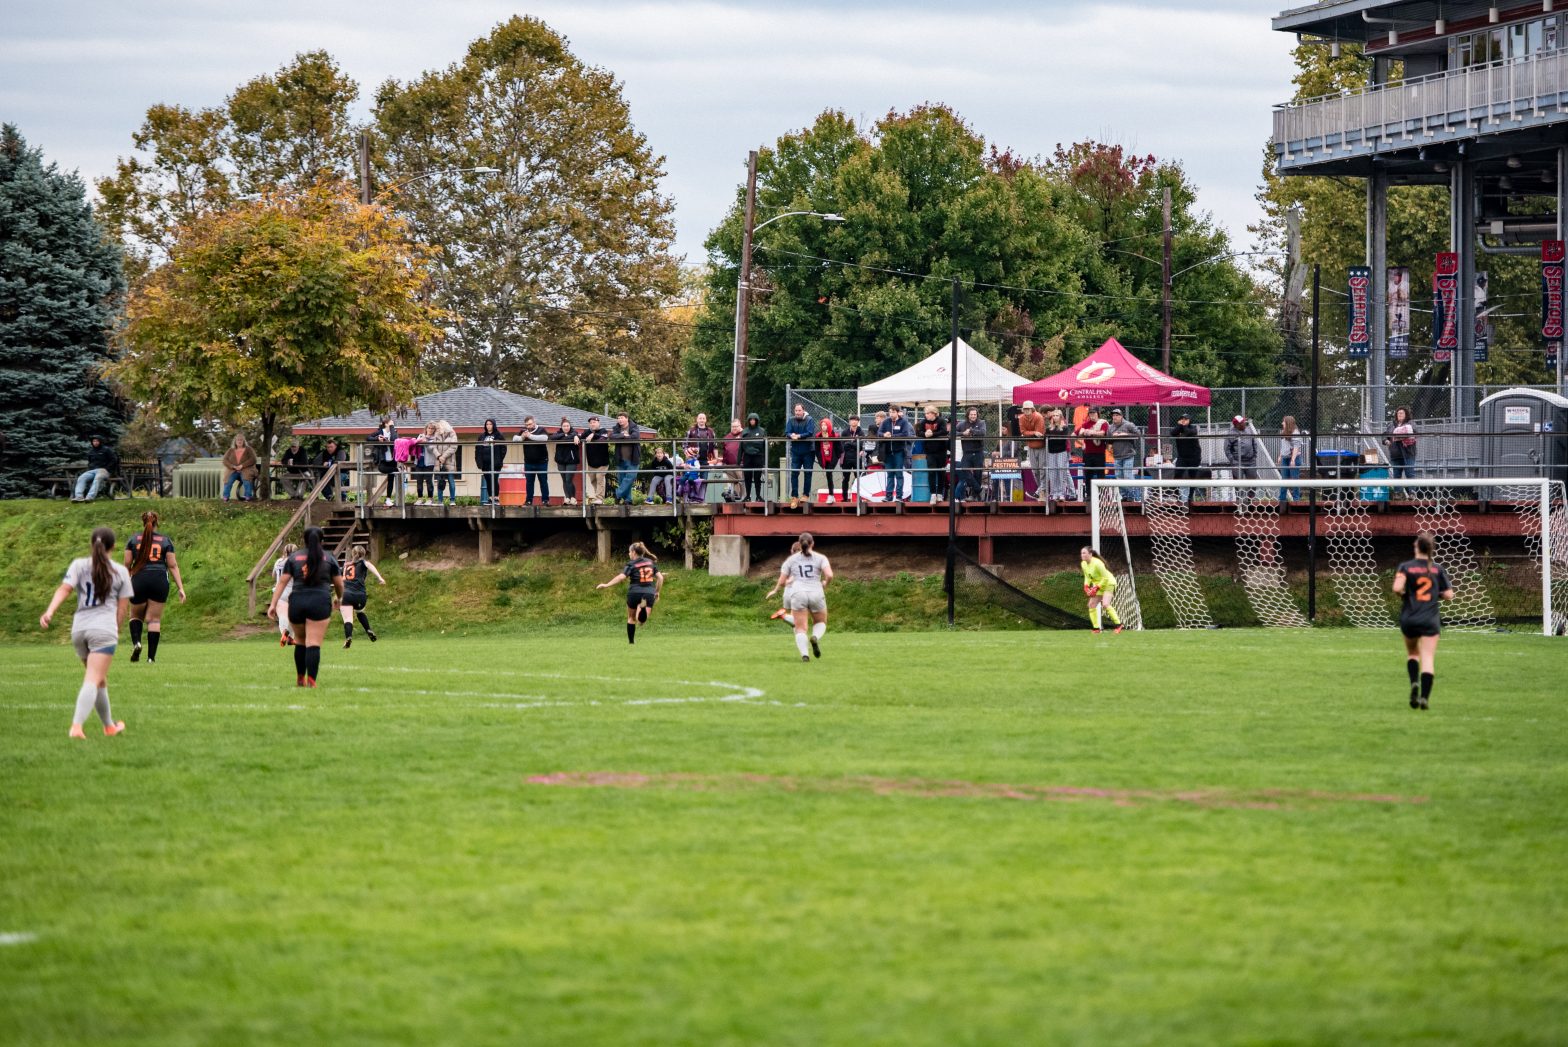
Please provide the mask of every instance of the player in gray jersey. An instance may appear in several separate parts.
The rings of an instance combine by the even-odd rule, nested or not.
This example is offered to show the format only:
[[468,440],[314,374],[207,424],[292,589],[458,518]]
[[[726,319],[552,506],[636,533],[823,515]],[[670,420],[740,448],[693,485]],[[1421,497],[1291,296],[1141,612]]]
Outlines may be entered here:
[[73,646],[85,667],[83,682],[79,691],[69,737],[85,739],[83,725],[89,713],[96,709],[107,737],[124,732],[125,724],[112,719],[107,686],[107,672],[117,647],[119,632],[127,616],[132,590],[131,578],[125,567],[114,562],[109,555],[116,543],[115,533],[105,526],[92,531],[90,556],[73,560],[40,621],[41,628],[47,631],[57,610],[73,592],[77,597],[77,606],[72,625]]
[[826,631],[827,611],[824,589],[834,574],[827,558],[814,550],[814,538],[808,531],[799,536],[799,551],[792,554],[781,566],[778,586],[786,586],[786,605],[793,615],[795,643],[803,661],[810,661],[812,655],[821,658],[820,642]]

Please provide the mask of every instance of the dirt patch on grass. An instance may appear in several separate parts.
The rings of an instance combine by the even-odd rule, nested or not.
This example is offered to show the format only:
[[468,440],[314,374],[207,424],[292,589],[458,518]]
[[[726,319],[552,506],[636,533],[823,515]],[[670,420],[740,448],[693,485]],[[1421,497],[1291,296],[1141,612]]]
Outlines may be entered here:
[[245,639],[271,632],[275,632],[275,627],[269,624],[265,625],[251,622],[247,622],[236,625],[226,634],[229,639]]
[[526,784],[557,787],[631,789],[659,788],[683,791],[735,791],[750,789],[821,793],[866,793],[878,796],[904,796],[920,798],[997,799],[1040,802],[1101,802],[1124,807],[1177,804],[1199,807],[1268,810],[1296,810],[1351,803],[1395,805],[1424,804],[1427,797],[1282,789],[1241,790],[1204,787],[1189,789],[1122,789],[1073,786],[991,783],[956,780],[894,779],[874,777],[812,778],[742,774],[718,775],[681,773],[593,772],[559,772],[526,777]]

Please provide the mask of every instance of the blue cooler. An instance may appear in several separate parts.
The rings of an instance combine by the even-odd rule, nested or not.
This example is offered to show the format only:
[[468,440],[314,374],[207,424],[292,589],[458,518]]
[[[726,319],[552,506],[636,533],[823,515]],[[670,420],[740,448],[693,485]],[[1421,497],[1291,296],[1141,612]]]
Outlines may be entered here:
[[[1382,485],[1361,487],[1359,492],[1361,500],[1376,502],[1388,502],[1390,498],[1390,487]],[[1362,479],[1373,480],[1389,478],[1391,472],[1386,468],[1373,468],[1362,471]]]

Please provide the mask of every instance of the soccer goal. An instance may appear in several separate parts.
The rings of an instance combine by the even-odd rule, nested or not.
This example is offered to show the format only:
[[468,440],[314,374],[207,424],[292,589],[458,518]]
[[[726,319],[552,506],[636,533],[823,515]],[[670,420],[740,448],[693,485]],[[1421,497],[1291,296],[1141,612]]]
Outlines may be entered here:
[[[1138,582],[1144,580],[1143,600],[1164,600],[1177,628],[1213,628],[1216,623],[1210,600],[1227,576],[1239,585],[1257,622],[1270,627],[1307,627],[1327,621],[1369,628],[1396,628],[1398,604],[1388,590],[1391,567],[1409,556],[1409,543],[1420,530],[1435,536],[1436,556],[1455,586],[1455,599],[1443,607],[1445,628],[1488,632],[1510,624],[1527,624],[1549,636],[1568,632],[1568,511],[1563,482],[1535,478],[1391,479],[1302,479],[1282,480],[1195,480],[1121,479],[1097,481],[1091,505],[1091,540],[1119,574],[1118,608],[1128,622],[1143,623]],[[1299,589],[1304,575],[1320,596],[1318,623],[1310,620]],[[1138,510],[1124,511],[1126,492],[1136,492]],[[1498,553],[1493,547],[1522,546],[1523,553]]]

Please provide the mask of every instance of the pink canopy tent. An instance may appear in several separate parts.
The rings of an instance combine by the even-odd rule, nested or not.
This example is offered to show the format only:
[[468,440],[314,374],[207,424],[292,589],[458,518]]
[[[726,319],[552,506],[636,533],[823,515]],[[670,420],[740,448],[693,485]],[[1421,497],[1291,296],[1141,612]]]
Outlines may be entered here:
[[1083,361],[1053,376],[1014,387],[1011,398],[1016,405],[1028,400],[1040,406],[1050,404],[1190,406],[1207,406],[1210,402],[1210,389],[1176,379],[1139,360],[1112,337]]

